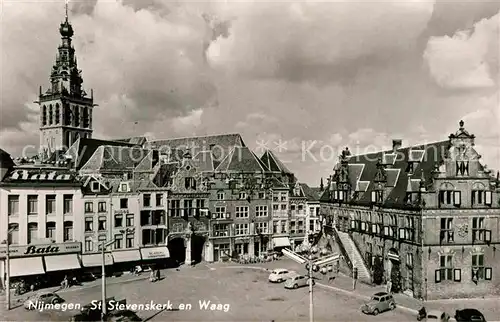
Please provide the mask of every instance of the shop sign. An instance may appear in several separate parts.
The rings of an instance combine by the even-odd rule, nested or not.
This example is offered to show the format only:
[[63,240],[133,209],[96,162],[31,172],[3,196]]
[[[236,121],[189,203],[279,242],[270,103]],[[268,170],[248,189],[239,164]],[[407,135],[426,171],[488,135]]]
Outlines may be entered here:
[[169,252],[167,247],[162,247],[160,248],[145,248],[141,249],[142,259],[151,259],[168,258],[169,256]]
[[[10,256],[15,257],[22,257],[37,256],[50,255],[72,253],[81,253],[81,244],[78,242],[72,242],[68,243],[63,243],[55,244],[57,243],[45,244],[36,244],[20,246],[16,245],[9,245],[9,252]],[[1,244],[0,253],[0,258],[5,258],[6,252],[6,246]]]

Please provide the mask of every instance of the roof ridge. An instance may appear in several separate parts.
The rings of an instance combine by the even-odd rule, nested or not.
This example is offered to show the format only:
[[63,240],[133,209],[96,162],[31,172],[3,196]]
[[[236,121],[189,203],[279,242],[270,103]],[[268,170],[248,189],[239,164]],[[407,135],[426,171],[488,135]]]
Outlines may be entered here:
[[[404,150],[412,147],[423,146],[427,146],[441,143],[445,142],[449,142],[449,140],[441,140],[443,141],[438,141],[423,143],[416,144],[398,148],[397,150]],[[352,158],[362,156],[371,155],[386,152],[391,150],[392,149],[389,149],[385,150],[381,150],[373,152],[362,154],[350,155],[349,158]],[[426,151],[424,150],[413,150],[416,151]]]
[[219,169],[220,166],[223,165],[227,158],[230,161],[232,160],[232,157],[234,153],[236,146],[235,146],[233,147],[232,147],[227,156],[226,156],[222,159],[217,167],[214,171],[227,171],[227,169],[229,166],[231,162],[229,162],[228,163],[225,170]]
[[283,163],[272,151],[269,151],[271,156],[274,160],[274,161],[278,167],[283,172],[288,173],[292,173]]
[[237,133],[228,133],[226,134],[216,134],[206,135],[194,136],[178,137],[167,139],[162,139],[147,141],[149,142],[168,141],[178,140],[185,139],[205,138],[213,137],[226,136],[237,136],[241,137],[241,134]]

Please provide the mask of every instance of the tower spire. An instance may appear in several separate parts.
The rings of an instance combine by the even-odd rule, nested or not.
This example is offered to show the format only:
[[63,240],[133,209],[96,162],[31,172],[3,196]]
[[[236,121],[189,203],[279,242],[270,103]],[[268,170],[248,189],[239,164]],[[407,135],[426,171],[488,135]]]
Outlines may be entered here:
[[65,0],[65,20],[68,21],[68,6],[69,0]]

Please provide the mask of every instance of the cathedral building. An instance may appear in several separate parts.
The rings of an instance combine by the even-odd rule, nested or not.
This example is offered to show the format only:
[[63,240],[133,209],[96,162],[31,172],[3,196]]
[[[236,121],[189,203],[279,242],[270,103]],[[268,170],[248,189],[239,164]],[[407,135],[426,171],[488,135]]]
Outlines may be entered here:
[[83,80],[81,72],[78,68],[75,50],[72,44],[72,37],[74,32],[66,14],[65,20],[60,26],[59,30],[61,37],[61,43],[58,48],[58,52],[55,63],[50,74],[50,87],[44,92],[40,86],[38,103],[40,107],[40,151],[46,155],[58,150],[65,150],[71,146],[78,138],[92,138],[92,114],[94,106],[92,90],[90,98],[82,87]]

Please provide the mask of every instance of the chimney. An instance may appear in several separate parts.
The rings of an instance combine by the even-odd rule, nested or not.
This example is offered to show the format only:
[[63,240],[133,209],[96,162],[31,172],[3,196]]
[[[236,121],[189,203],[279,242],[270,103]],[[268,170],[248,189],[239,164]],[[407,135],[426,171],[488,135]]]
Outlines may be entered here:
[[394,139],[392,140],[393,152],[396,152],[397,149],[401,148],[402,144],[402,140],[400,139]]

